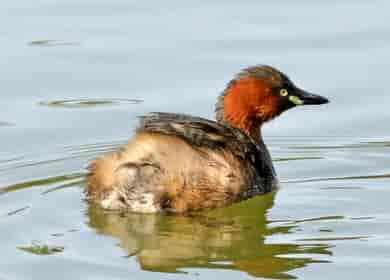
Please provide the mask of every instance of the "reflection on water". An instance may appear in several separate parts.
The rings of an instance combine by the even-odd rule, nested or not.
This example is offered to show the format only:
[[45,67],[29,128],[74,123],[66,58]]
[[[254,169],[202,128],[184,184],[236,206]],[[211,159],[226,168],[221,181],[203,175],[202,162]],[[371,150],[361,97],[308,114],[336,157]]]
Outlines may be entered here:
[[[240,270],[257,277],[266,277],[280,279],[295,278],[287,272],[291,270],[303,267],[311,263],[327,262],[319,258],[320,255],[331,255],[328,245],[312,243],[299,244],[277,243],[267,243],[267,237],[279,234],[287,234],[296,226],[292,225],[271,226],[265,214],[273,205],[276,192],[223,209],[219,209],[208,213],[200,213],[189,216],[149,215],[109,212],[93,205],[89,205],[87,213],[89,223],[98,233],[115,237],[128,256],[136,258],[143,270],[166,272],[183,272],[187,268],[206,268]],[[295,257],[288,257],[292,253]]]

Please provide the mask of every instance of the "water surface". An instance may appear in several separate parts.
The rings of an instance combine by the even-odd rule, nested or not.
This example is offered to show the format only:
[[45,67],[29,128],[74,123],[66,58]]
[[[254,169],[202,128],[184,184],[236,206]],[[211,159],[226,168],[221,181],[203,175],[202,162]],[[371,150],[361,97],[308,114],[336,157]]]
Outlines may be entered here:
[[[305,1],[261,3],[257,1],[172,2],[160,4],[150,1],[35,1],[24,0],[16,2],[6,1],[0,11],[2,41],[0,87],[2,94],[0,122],[0,239],[2,246],[0,279],[129,279],[214,279],[219,276],[228,279],[325,279],[353,277],[357,279],[382,279],[388,275],[390,252],[390,167],[390,116],[387,83],[390,64],[390,27],[387,20],[390,7],[386,1],[334,1],[319,3]],[[186,216],[125,214],[107,212],[83,200],[87,162],[100,154],[114,150],[131,137],[139,115],[152,111],[182,112],[212,118],[216,97],[234,73],[243,67],[259,63],[266,63],[282,69],[301,87],[328,97],[332,102],[325,106],[293,109],[265,127],[264,135],[270,148],[282,186],[279,191],[225,208]]]

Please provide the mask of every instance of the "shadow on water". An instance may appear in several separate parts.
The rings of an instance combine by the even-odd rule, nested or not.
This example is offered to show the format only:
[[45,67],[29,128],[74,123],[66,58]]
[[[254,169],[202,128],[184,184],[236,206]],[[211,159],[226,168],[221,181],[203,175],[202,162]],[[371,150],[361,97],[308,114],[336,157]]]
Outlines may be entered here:
[[[188,268],[226,269],[243,271],[253,276],[280,279],[291,279],[295,278],[289,271],[306,266],[312,263],[325,263],[329,261],[314,258],[313,255],[327,256],[333,254],[328,250],[330,245],[317,243],[303,244],[281,244],[267,243],[267,237],[277,234],[288,234],[296,225],[271,226],[266,216],[267,211],[274,205],[275,192],[227,208],[215,210],[207,213],[195,214],[188,216],[162,215],[147,215],[143,214],[108,212],[94,205],[89,205],[87,212],[89,225],[99,233],[117,238],[120,246],[125,250],[128,257],[135,257],[143,270],[174,273],[183,272]],[[294,253],[294,257],[288,256]]]

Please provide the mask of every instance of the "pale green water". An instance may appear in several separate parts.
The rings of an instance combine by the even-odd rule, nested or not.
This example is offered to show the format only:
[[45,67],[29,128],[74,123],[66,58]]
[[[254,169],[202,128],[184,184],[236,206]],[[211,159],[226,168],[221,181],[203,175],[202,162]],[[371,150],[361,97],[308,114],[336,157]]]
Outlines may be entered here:
[[[390,27],[388,20],[390,5],[384,1],[331,1],[320,3],[305,1],[263,3],[256,1],[241,3],[230,1],[202,2],[89,1],[32,1],[4,1],[0,10],[1,26],[0,81],[1,101],[0,124],[0,238],[1,245],[0,279],[216,279],[295,278],[308,279],[384,279],[389,275],[390,243],[390,119],[388,87],[388,70],[390,66]],[[333,102],[325,106],[294,109],[267,126],[264,134],[271,151],[282,186],[277,192],[226,208],[187,217],[108,213],[83,201],[85,167],[89,160],[102,153],[115,149],[132,135],[137,116],[149,111],[184,112],[212,118],[216,96],[233,74],[243,67],[258,63],[271,64],[283,70],[301,87],[328,97]]]

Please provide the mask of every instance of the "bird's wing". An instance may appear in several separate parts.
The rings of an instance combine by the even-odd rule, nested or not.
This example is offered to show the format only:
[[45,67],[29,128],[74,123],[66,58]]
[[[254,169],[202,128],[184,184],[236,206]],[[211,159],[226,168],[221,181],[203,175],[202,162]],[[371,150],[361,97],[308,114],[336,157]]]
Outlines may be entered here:
[[255,165],[255,161],[261,159],[256,159],[257,155],[261,154],[258,147],[254,141],[238,129],[206,119],[183,114],[163,113],[158,112],[154,113],[150,113],[140,117],[140,123],[137,129],[137,132],[152,132],[176,136],[193,145],[199,147],[204,147],[213,149],[228,148],[234,155],[250,161]]

